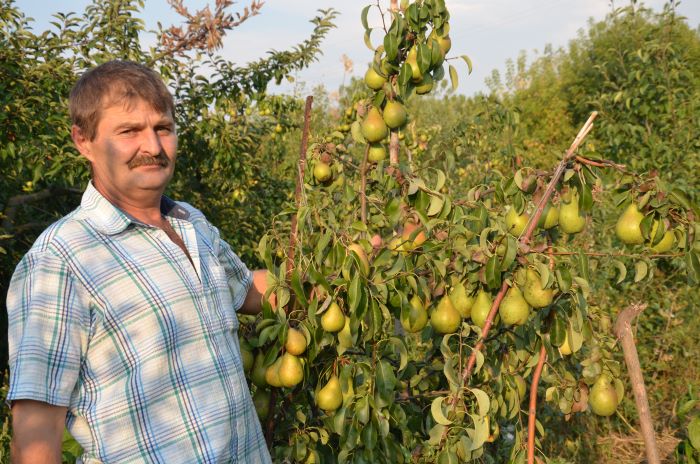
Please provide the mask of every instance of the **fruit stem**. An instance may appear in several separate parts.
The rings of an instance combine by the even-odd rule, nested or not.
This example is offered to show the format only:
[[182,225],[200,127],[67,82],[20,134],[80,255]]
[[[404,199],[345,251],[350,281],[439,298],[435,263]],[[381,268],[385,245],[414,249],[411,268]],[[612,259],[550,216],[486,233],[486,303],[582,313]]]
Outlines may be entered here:
[[536,417],[537,395],[539,381],[547,356],[544,344],[542,342],[539,355],[539,359],[534,372],[530,392],[529,410],[528,419],[528,437],[527,460],[527,464],[534,464],[535,439],[536,425]]
[[631,326],[631,322],[646,308],[648,304],[631,304],[618,315],[614,330],[621,344],[632,385],[641,428],[641,433],[644,441],[648,464],[661,464],[656,443],[654,429],[642,372]]
[[597,116],[598,112],[593,112],[582,127],[557,167],[544,193],[537,206],[536,210],[530,219],[524,233],[520,238],[520,244],[527,245],[551,196],[565,171],[568,162],[573,158],[576,151],[584,139],[592,129],[593,125],[593,121]]

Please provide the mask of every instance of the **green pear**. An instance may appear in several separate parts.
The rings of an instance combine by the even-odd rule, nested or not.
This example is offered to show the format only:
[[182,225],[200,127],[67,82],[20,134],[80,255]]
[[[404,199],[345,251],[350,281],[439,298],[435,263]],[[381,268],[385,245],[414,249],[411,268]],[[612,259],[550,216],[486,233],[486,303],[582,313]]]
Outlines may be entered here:
[[270,392],[261,388],[258,388],[253,396],[253,403],[256,411],[260,420],[263,421],[268,417],[270,409]]
[[350,317],[344,317],[345,320],[343,328],[337,333],[338,343],[337,351],[340,354],[344,353],[347,349],[351,348],[354,344],[350,326]]
[[423,79],[423,75],[418,64],[417,59],[417,47],[413,46],[409,51],[406,58],[405,63],[411,67],[412,75],[412,80],[415,82],[419,82]]
[[454,285],[449,296],[455,308],[463,318],[469,318],[471,315],[471,311],[475,301],[476,297],[467,295],[466,288],[462,282],[459,282]]
[[265,372],[265,380],[268,385],[275,387],[281,387],[282,385],[279,375],[279,370],[282,358],[283,357],[278,357],[274,362],[274,363],[268,366]]
[[417,84],[415,89],[417,94],[421,95],[429,93],[432,89],[434,84],[434,80],[430,74],[425,74],[422,80]]
[[282,386],[287,387],[293,387],[298,384],[303,380],[303,367],[298,357],[289,353],[285,353],[281,358],[278,371],[279,380]]
[[344,327],[345,323],[345,316],[340,308],[336,302],[332,302],[326,311],[322,314],[321,319],[321,325],[324,330],[328,332],[338,332]]
[[605,374],[603,374],[598,377],[590,391],[588,400],[592,410],[596,414],[602,416],[610,416],[615,413],[620,399],[618,396],[613,381]]
[[553,205],[549,204],[545,209],[538,222],[538,226],[539,226],[545,229],[549,229],[554,227],[558,224],[559,220],[559,208]]
[[368,87],[374,90],[380,90],[388,80],[386,78],[375,71],[371,65],[366,73],[364,77],[365,82]]
[[641,223],[644,218],[644,216],[639,210],[635,202],[630,203],[618,220],[615,227],[615,231],[618,238],[623,242],[627,244],[642,244],[644,240],[641,229]]
[[436,332],[444,334],[453,333],[458,329],[461,324],[461,315],[454,307],[449,297],[446,295],[441,298],[438,304],[437,308],[433,310],[430,317],[431,325]]
[[338,377],[333,375],[325,386],[318,391],[315,400],[318,407],[328,413],[332,412],[339,408],[342,404],[343,400],[341,386]]
[[409,308],[404,317],[401,317],[400,321],[405,330],[409,332],[414,333],[421,331],[427,324],[428,318],[428,314],[424,304],[420,297],[417,295],[413,295],[409,302]]
[[316,180],[320,183],[325,182],[331,179],[332,175],[332,170],[328,164],[320,161],[315,163],[313,170],[313,175]]
[[471,310],[471,317],[474,324],[482,328],[483,328],[491,308],[493,302],[490,294],[482,289],[477,295]]
[[241,358],[243,366],[244,372],[249,373],[253,366],[254,362],[254,358],[253,354],[247,347],[241,346],[240,353],[241,351]]
[[508,231],[516,237],[521,235],[525,230],[529,220],[529,215],[525,213],[519,215],[515,209],[515,208],[511,206],[508,211],[505,218],[506,226]]
[[562,231],[569,234],[573,234],[581,232],[585,225],[585,217],[580,215],[578,200],[578,194],[575,192],[571,195],[569,203],[563,200],[559,210],[559,226]]
[[506,294],[499,307],[499,312],[502,322],[507,325],[523,325],[527,321],[530,311],[530,307],[521,292],[519,288],[514,286],[509,289]]
[[394,129],[401,127],[406,123],[407,119],[407,112],[403,104],[395,100],[391,100],[386,103],[383,113],[383,118],[386,124],[389,128]]
[[658,230],[659,224],[659,220],[654,220],[651,231],[649,245],[651,245],[651,250],[657,253],[664,253],[670,251],[674,247],[675,243],[675,237],[674,233],[670,230],[666,230],[663,235],[661,239],[655,245],[653,242],[656,236]]
[[251,375],[251,379],[254,384],[259,387],[264,387],[268,385],[265,379],[266,368],[264,367],[264,363],[265,355],[260,351],[255,358]]
[[386,149],[383,144],[379,143],[373,143],[369,145],[368,156],[368,161],[372,163],[376,163],[382,160],[386,159],[387,154]]
[[361,124],[361,131],[364,138],[371,143],[380,141],[386,138],[388,134],[388,129],[380,112],[376,107],[372,106],[369,110],[365,118]]
[[538,273],[532,269],[528,269],[526,275],[526,283],[523,295],[528,304],[534,308],[543,308],[550,305],[553,300],[554,291],[550,288],[546,289],[542,287],[540,277]]
[[285,344],[285,348],[286,352],[292,355],[298,356],[304,353],[307,346],[307,342],[306,338],[302,332],[298,330],[293,328],[289,328],[287,332],[287,338]]

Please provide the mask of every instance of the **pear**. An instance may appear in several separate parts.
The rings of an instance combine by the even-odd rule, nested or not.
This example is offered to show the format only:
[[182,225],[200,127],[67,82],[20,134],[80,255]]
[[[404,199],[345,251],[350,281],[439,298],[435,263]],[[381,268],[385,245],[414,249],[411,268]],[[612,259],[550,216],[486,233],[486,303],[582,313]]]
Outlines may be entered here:
[[304,353],[307,346],[307,342],[306,338],[302,332],[298,330],[293,328],[289,328],[287,334],[287,338],[285,344],[285,348],[286,352],[292,355],[298,356]]
[[601,374],[595,382],[590,392],[588,400],[592,410],[596,414],[602,416],[610,416],[615,413],[620,399],[617,394],[615,387],[611,379],[605,374]]
[[275,387],[281,387],[282,385],[281,380],[279,376],[279,370],[282,358],[283,357],[279,357],[269,366],[268,366],[265,372],[265,380],[268,385]]
[[[437,35],[434,30],[428,37],[427,44],[431,51],[431,69],[436,69],[444,63],[445,55],[442,50],[437,39]],[[437,50],[433,50],[433,42],[437,46]]]
[[337,332],[341,330],[345,324],[345,316],[340,308],[336,302],[332,302],[327,310],[323,314],[321,317],[321,325],[324,330],[328,332]]
[[444,334],[453,333],[458,329],[461,323],[461,317],[459,312],[454,307],[449,297],[446,295],[441,298],[436,309],[433,310],[430,318],[432,326],[436,332]]
[[526,283],[523,295],[528,304],[534,308],[543,308],[550,305],[553,300],[554,291],[550,288],[548,289],[542,288],[541,281],[539,274],[532,269],[528,269],[526,275]]
[[573,351],[572,350],[569,342],[568,331],[566,331],[565,334],[564,340],[562,344],[559,348],[559,351],[562,356],[566,356],[571,355]]
[[640,227],[644,216],[639,210],[636,203],[632,202],[625,210],[616,223],[615,230],[617,237],[623,242],[627,244],[641,244],[645,241]]
[[482,328],[484,325],[490,311],[493,302],[490,294],[484,290],[480,290],[476,297],[476,298],[471,310],[471,317],[474,324]]
[[343,400],[341,386],[337,376],[333,375],[325,386],[317,392],[315,400],[318,407],[329,413],[339,408],[342,404]]
[[365,251],[360,244],[356,243],[351,243],[347,248],[349,252],[353,252],[358,258],[360,262],[360,269],[363,276],[367,276],[369,272],[370,267],[369,262],[367,255]]
[[670,230],[666,230],[663,235],[660,241],[652,246],[653,241],[656,236],[657,231],[659,226],[659,221],[655,220],[652,226],[649,245],[652,245],[650,249],[656,253],[664,253],[670,251],[674,247],[675,243],[675,237],[674,233]]
[[394,129],[401,127],[406,123],[407,119],[407,112],[404,106],[400,102],[391,100],[386,103],[383,113],[383,118],[386,124],[389,128]]
[[374,90],[380,90],[388,80],[383,76],[378,73],[370,66],[365,74],[364,79],[365,82],[368,87]]
[[558,224],[559,220],[559,208],[552,205],[548,205],[543,213],[537,225],[545,229],[549,229],[554,227]]
[[[411,221],[409,221],[404,224],[402,236],[404,250],[410,251],[420,246],[427,240],[427,236],[421,226]],[[422,229],[419,231],[411,241],[411,238],[415,231],[420,228]]]
[[451,48],[452,43],[450,38],[449,35],[443,36],[445,37],[436,36],[436,39],[441,50],[444,56],[448,53]]
[[368,114],[362,122],[361,127],[361,131],[364,138],[369,142],[378,142],[386,138],[388,134],[388,129],[380,112],[376,107],[372,106],[369,110]]
[[411,67],[412,75],[412,80],[415,82],[420,82],[423,78],[423,76],[417,61],[417,47],[413,46],[409,51],[406,58],[405,63]]
[[514,382],[515,382],[520,401],[522,402],[525,398],[527,385],[523,377],[519,375],[515,375],[514,378]]
[[320,161],[315,164],[313,171],[313,175],[317,182],[321,183],[330,180],[332,176],[332,172],[330,166],[326,163]]
[[400,320],[402,325],[406,331],[413,333],[419,332],[426,326],[428,319],[428,313],[422,300],[416,294],[410,299],[408,312]]
[[385,159],[387,154],[386,150],[383,144],[379,143],[373,143],[369,145],[368,156],[368,161],[374,163],[378,162]]
[[260,420],[264,420],[268,417],[270,409],[270,395],[269,391],[258,388],[253,396],[253,403],[256,411]]
[[473,307],[476,297],[467,295],[466,286],[461,282],[454,285],[449,296],[455,308],[463,318],[469,318],[471,315],[472,305]]
[[341,354],[354,345],[354,344],[350,327],[350,317],[345,317],[344,325],[342,329],[337,333],[338,341],[338,353]]
[[246,347],[242,345],[240,351],[241,353],[241,357],[243,368],[246,373],[250,372],[254,364],[254,357],[251,351]]
[[505,218],[506,226],[508,231],[516,237],[521,235],[525,230],[529,220],[529,215],[525,213],[519,215],[515,209],[515,208],[511,206],[508,211]]
[[303,379],[303,367],[298,357],[289,353],[285,353],[281,358],[278,370],[278,375],[281,385],[285,387],[293,387],[300,383]]
[[559,211],[559,226],[562,231],[569,234],[573,234],[581,232],[585,225],[585,217],[581,216],[579,211],[578,196],[575,192],[571,197],[569,202],[562,201]]
[[430,74],[425,74],[422,80],[417,84],[415,89],[417,94],[421,95],[429,93],[432,89],[434,84],[434,80]]
[[519,288],[514,286],[509,289],[506,294],[499,307],[499,312],[502,322],[507,325],[523,325],[527,321],[530,311],[530,307],[521,292]]
[[259,387],[264,387],[268,385],[267,381],[265,379],[266,368],[264,367],[264,363],[265,355],[260,351],[255,358],[251,375],[251,379],[254,384]]

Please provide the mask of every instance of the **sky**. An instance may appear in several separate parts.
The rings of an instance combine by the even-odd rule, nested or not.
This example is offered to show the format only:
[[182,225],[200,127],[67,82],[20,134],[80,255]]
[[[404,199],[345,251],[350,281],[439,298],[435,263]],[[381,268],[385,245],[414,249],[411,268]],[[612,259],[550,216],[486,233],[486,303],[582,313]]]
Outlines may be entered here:
[[[494,69],[504,70],[507,59],[516,59],[521,51],[534,58],[548,43],[555,48],[564,47],[582,30],[586,29],[589,19],[602,20],[613,8],[628,5],[628,0],[480,0],[445,0],[451,17],[452,56],[468,55],[473,64],[473,72],[468,76],[466,65],[460,59],[453,62],[460,75],[458,92],[468,95],[487,91],[485,80]],[[324,54],[309,68],[296,74],[294,84],[285,83],[279,88],[270,88],[272,92],[296,92],[302,95],[308,94],[316,85],[324,85],[330,92],[335,90],[352,76],[362,76],[374,54],[364,44],[360,13],[365,6],[377,2],[366,0],[266,0],[260,15],[250,19],[229,33],[219,54],[236,63],[243,64],[264,56],[271,49],[282,50],[301,42],[310,35],[313,26],[309,21],[316,15],[319,8],[334,8],[340,13],[335,21],[337,28],[330,31],[322,47]],[[53,13],[73,11],[81,14],[90,0],[15,0],[16,4],[26,15],[35,19],[34,30],[38,32],[48,27]],[[145,8],[142,15],[148,28],[155,29],[157,21],[164,25],[179,24],[180,17],[174,13],[165,0],[145,0]],[[700,0],[683,0],[677,8],[679,14],[686,17],[691,27],[696,28],[700,25]],[[214,0],[183,0],[192,12],[209,4],[213,8]],[[379,27],[381,21],[377,8],[372,8],[368,19],[371,27]],[[644,5],[658,11],[662,10],[665,0],[646,0]],[[345,72],[343,55],[353,62],[353,72]],[[248,4],[250,0],[237,0],[232,12]],[[379,44],[382,36],[376,30],[372,36],[374,47]],[[388,6],[390,0],[379,0]]]

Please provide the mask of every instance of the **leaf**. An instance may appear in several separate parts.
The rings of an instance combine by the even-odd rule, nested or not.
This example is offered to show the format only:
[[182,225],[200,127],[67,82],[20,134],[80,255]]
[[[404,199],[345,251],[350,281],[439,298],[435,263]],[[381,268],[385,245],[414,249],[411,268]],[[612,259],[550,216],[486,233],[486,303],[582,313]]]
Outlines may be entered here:
[[696,449],[700,451],[700,416],[695,416],[688,426],[688,436],[692,446]]
[[359,144],[366,144],[367,142],[363,135],[362,134],[360,121],[354,121],[351,126],[351,134],[354,141]]
[[646,276],[648,272],[648,266],[646,262],[642,260],[635,262],[635,273],[634,282],[636,283],[644,279]]
[[460,58],[464,60],[468,68],[468,72],[469,76],[471,74],[473,69],[472,62],[468,56],[466,55],[461,55]]
[[449,72],[451,83],[451,87],[453,91],[457,89],[458,85],[458,75],[456,70],[453,65],[449,65]]
[[399,41],[397,37],[390,33],[384,37],[384,45],[388,61],[394,61],[398,57]]
[[360,284],[361,284],[359,275],[357,272],[353,277],[349,290],[348,295],[349,311],[351,314],[356,311],[360,303],[362,290],[361,291]]
[[444,199],[440,196],[431,196],[430,204],[426,214],[429,216],[435,216],[441,212],[444,204]]
[[412,76],[412,70],[409,64],[403,63],[399,71],[398,78],[398,83],[403,86],[407,85],[411,82]]
[[589,266],[589,262],[588,258],[582,250],[578,255],[578,259],[579,269],[581,277],[590,282]]
[[374,48],[371,42],[371,35],[372,29],[367,29],[364,34],[364,42],[367,47],[374,52]]
[[299,273],[298,269],[294,269],[292,273],[291,280],[291,286],[297,298],[302,304],[305,307],[309,304],[305,294]]
[[438,424],[445,425],[451,425],[452,421],[447,418],[444,414],[442,408],[442,404],[445,399],[444,395],[439,397],[436,397],[433,401],[431,405],[431,413],[434,419]]
[[621,261],[617,260],[613,260],[612,263],[618,271],[618,277],[616,281],[616,285],[620,283],[626,278],[627,272],[626,266]]
[[489,259],[486,265],[485,274],[487,284],[490,289],[495,289],[501,286],[501,273],[499,264],[499,260],[497,255],[492,255]]
[[476,396],[479,414],[480,417],[484,417],[487,416],[490,408],[490,400],[488,395],[482,390],[475,388],[469,389],[469,391]]
[[370,9],[372,5],[369,5],[364,8],[363,9],[361,13],[361,21],[363,26],[365,30],[369,29],[367,18],[369,10]]

